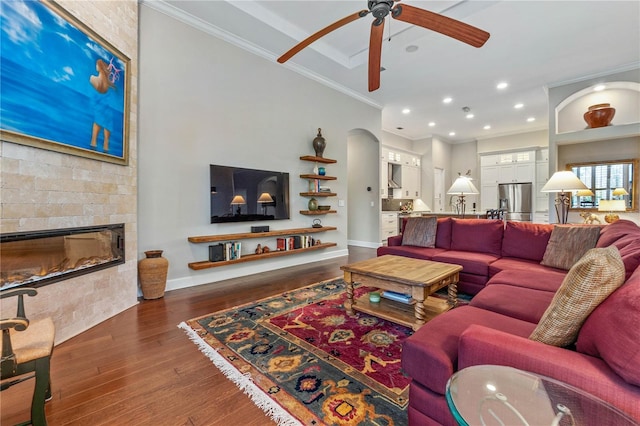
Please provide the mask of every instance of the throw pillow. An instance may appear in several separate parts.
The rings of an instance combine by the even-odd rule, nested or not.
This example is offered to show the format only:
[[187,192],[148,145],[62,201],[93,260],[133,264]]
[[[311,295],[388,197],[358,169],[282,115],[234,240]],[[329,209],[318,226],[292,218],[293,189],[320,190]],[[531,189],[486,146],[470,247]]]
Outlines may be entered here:
[[557,226],[556,224],[552,232],[543,257],[540,263],[545,266],[568,270],[589,250],[595,247],[600,234],[600,227],[596,226]]
[[403,234],[402,245],[407,245],[425,247],[434,248],[435,246],[437,227],[437,217],[412,217],[407,219],[407,222]]
[[611,246],[606,248],[595,248],[590,250],[571,268],[539,322],[537,326],[529,338],[550,345],[562,347],[567,346],[575,342],[579,331],[582,325],[591,312],[615,290],[623,284],[625,276],[624,264],[616,247]]

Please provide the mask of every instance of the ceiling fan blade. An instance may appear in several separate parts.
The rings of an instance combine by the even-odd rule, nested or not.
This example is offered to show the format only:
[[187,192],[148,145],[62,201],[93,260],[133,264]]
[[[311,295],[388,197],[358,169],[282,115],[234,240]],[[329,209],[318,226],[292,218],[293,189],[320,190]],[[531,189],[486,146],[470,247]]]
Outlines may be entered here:
[[487,41],[490,36],[488,32],[451,18],[432,12],[404,4],[395,6],[392,12],[392,16],[396,19],[432,30],[461,41],[475,47],[481,47]]
[[373,21],[371,27],[369,53],[368,76],[368,87],[370,93],[376,90],[380,87],[381,55],[384,27],[384,19],[377,19]]
[[365,16],[370,12],[367,10],[362,10],[339,20],[310,36],[296,45],[277,59],[277,62],[284,63],[300,51],[318,39],[343,26],[355,20]]

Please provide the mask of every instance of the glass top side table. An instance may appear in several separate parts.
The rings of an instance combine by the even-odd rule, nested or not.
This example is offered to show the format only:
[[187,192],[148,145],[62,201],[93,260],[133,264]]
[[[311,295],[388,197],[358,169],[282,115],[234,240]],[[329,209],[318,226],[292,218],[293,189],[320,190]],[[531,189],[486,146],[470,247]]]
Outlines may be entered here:
[[606,402],[577,388],[553,379],[505,366],[491,365],[480,365],[466,368],[455,373],[448,381],[445,396],[450,410],[457,422],[461,425],[544,426],[620,425],[624,426],[639,425],[632,418]]

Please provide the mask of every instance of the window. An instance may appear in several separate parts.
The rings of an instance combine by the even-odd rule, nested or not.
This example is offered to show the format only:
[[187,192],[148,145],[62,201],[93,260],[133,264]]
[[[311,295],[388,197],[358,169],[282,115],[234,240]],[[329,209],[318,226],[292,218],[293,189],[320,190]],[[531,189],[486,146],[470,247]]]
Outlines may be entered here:
[[[571,208],[582,209],[595,209],[598,207],[600,200],[606,200],[621,199],[625,201],[627,210],[633,211],[637,210],[637,200],[638,160],[620,160],[618,161],[568,164],[567,168],[575,173],[582,182],[592,191],[594,195],[580,195],[573,192],[571,202]],[[623,188],[629,195],[613,195],[614,189]]]

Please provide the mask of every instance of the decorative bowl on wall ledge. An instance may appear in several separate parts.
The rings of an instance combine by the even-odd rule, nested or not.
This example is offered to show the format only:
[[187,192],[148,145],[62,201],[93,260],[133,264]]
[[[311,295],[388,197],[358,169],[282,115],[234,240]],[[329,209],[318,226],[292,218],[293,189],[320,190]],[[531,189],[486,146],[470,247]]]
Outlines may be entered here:
[[604,103],[593,105],[588,107],[588,111],[583,115],[585,121],[587,122],[588,126],[587,128],[597,128],[609,126],[611,122],[614,117],[616,112],[615,108],[611,107],[609,103]]

